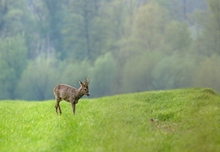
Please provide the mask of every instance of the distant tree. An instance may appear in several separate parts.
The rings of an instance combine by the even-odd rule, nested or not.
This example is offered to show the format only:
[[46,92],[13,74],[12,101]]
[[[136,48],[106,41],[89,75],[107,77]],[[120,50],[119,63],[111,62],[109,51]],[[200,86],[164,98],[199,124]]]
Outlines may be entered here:
[[15,89],[18,82],[20,78],[22,72],[25,68],[27,64],[27,48],[26,48],[23,36],[17,36],[15,37],[10,37],[3,39],[3,37],[0,41],[0,72],[1,70],[0,79],[0,99],[14,99],[16,98],[15,93]]
[[212,56],[212,54],[216,54],[220,55],[220,17],[219,19],[220,13],[220,1],[218,0],[209,0],[207,1],[209,5],[207,10],[202,12],[200,11],[199,13],[197,10],[195,17],[194,17],[197,29],[197,49],[199,53],[208,56]]
[[42,1],[42,0],[38,1],[30,0],[28,5],[29,11],[30,20],[26,21],[29,25],[27,28],[27,39],[28,45],[30,49],[29,56],[33,59],[42,53],[47,55],[48,56],[56,52],[57,56],[61,58],[63,58],[62,50],[63,44],[62,34],[61,33],[63,25],[63,20],[65,12],[64,1],[56,0],[46,0]]
[[193,13],[196,10],[202,10],[206,8],[206,4],[205,1],[207,0],[171,0],[167,1],[163,0],[153,0],[151,1],[156,1],[161,5],[165,7],[169,10],[169,15],[171,19],[179,21],[189,21],[189,15]]
[[138,56],[136,56],[130,59],[124,65],[123,69],[121,70],[120,89],[123,92],[129,93],[132,92],[139,92],[153,89],[152,86],[152,78],[151,74],[157,62],[159,62],[161,58],[161,56],[155,52],[149,54],[148,53],[142,54]]
[[22,20],[24,18],[25,14],[25,7],[27,6],[25,0],[20,0],[16,1],[12,0],[3,0],[1,1],[0,2],[0,37],[14,36],[15,35],[20,34],[25,31]]
[[98,57],[104,54],[109,51],[116,50],[117,43],[121,37],[122,32],[124,27],[120,25],[124,24],[123,22],[124,12],[123,7],[124,8],[123,2],[114,0],[115,1],[101,0],[82,0],[80,1],[76,0],[72,0],[69,5],[68,12],[69,15],[65,17],[65,25],[63,29],[64,41],[64,49],[66,57],[71,59],[80,60],[88,59],[94,62]]
[[164,34],[164,41],[163,48],[160,49],[166,52],[166,53],[171,54],[174,52],[180,52],[184,54],[187,53],[192,53],[190,52],[192,45],[192,41],[193,43],[191,36],[191,32],[189,29],[188,23],[187,22],[171,21],[168,23],[167,23]]
[[207,57],[199,59],[202,61],[197,65],[197,69],[195,70],[195,74],[193,78],[194,81],[193,82],[195,86],[200,87],[205,87],[212,88],[218,91],[220,91],[220,81],[219,76],[220,78],[220,72],[219,68],[220,64],[220,59],[219,55],[214,54],[210,57]]
[[[187,86],[192,81],[188,78],[191,76],[187,71],[191,72],[188,67],[193,65],[194,61],[190,62],[185,57],[180,63],[179,61],[180,55],[184,56],[188,53],[191,53],[191,46],[192,42],[191,35],[188,25],[186,22],[171,20],[169,19],[169,15],[167,9],[157,3],[153,2],[149,2],[139,8],[135,17],[135,21],[132,27],[132,32],[130,36],[121,46],[118,59],[122,67],[121,78],[121,82],[124,91],[128,92],[149,90],[152,89],[161,89],[174,88],[183,86]],[[179,68],[186,71],[183,75],[181,79],[184,79],[178,81],[178,74],[182,73],[178,69]],[[186,66],[185,61],[189,63]],[[177,66],[175,62],[179,62]],[[174,71],[172,74],[172,69]],[[164,74],[167,73],[167,76]]]
[[41,58],[37,58],[29,63],[27,68],[24,71],[18,85],[17,86],[16,92],[17,96],[18,99],[29,100],[41,100],[52,99],[53,97],[53,89],[57,84],[59,81],[59,76],[57,73],[61,72],[60,71],[59,67],[55,61],[55,60],[48,61],[46,58],[42,57]]
[[133,29],[133,34],[137,42],[137,44],[143,47],[141,50],[147,50],[152,51],[157,50],[158,46],[159,48],[163,40],[163,36],[162,34],[165,28],[165,26],[167,22],[167,13],[166,9],[165,9],[157,4],[158,3],[150,3],[146,5],[145,5],[140,8],[139,8],[135,23]]
[[180,53],[176,53],[178,54],[172,54],[174,55],[165,58],[156,64],[156,65],[151,74],[152,76],[152,88],[158,90],[168,89],[172,89],[186,87],[192,87],[195,73],[196,64],[194,58],[189,55],[184,55]]
[[[116,55],[118,62],[122,69],[124,68],[123,65],[127,66],[128,62],[132,62],[134,57],[138,61],[140,56],[147,56],[147,54],[151,54],[160,51],[164,44],[164,33],[168,19],[167,12],[165,8],[161,6],[154,2],[151,2],[144,5],[142,5],[135,11],[133,17],[133,22],[130,28],[126,29],[131,31],[130,34],[123,37],[120,43],[120,47],[117,52]],[[140,61],[144,62],[144,59]],[[133,64],[135,63],[131,63],[129,64]]]
[[116,88],[117,84],[117,67],[116,62],[111,53],[108,53],[103,56],[101,56],[95,61],[94,66],[95,67],[91,68],[91,78],[90,91],[92,96],[94,97],[98,97],[108,95],[112,95],[112,94],[117,92],[118,90],[118,88]]
[[91,77],[90,72],[91,66],[92,68],[91,62],[85,60],[81,62],[72,61],[71,63],[67,62],[64,62],[61,67],[62,71],[62,73],[60,79],[60,83],[63,83],[71,85],[76,87],[79,86],[78,80],[84,81],[85,76],[86,77]]
[[91,59],[93,55],[95,50],[93,49],[96,49],[92,47],[93,43],[93,41],[96,41],[96,38],[93,36],[95,33],[94,29],[95,25],[95,17],[97,16],[98,10],[98,4],[96,0],[82,0],[80,1],[76,0],[72,0],[69,5],[68,12],[70,15],[65,18],[66,25],[65,26],[63,30],[64,37],[64,41],[66,57],[70,56],[76,59],[85,59],[87,56],[90,60]]
[[59,0],[44,0],[44,2],[47,8],[48,12],[48,16],[49,26],[48,30],[49,38],[51,42],[51,45],[55,47],[56,52],[59,52],[60,58],[63,59],[64,59],[64,56],[62,52],[63,48],[63,44],[62,33],[61,33],[63,26],[63,20],[65,12],[64,9],[64,2]]
[[165,9],[157,4],[158,3],[150,3],[140,7],[136,13],[134,23],[132,27],[132,32],[128,39],[121,45],[121,52],[126,59],[128,56],[133,57],[138,54],[148,52],[152,52],[156,51],[160,48],[163,43],[164,38],[163,35],[167,21],[167,13]]

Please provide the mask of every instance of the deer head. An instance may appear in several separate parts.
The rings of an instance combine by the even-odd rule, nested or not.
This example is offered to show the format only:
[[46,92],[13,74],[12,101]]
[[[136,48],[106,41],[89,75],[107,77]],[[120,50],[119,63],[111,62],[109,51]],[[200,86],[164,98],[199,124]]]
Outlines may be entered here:
[[90,96],[89,89],[88,87],[89,83],[90,80],[86,78],[85,77],[84,83],[79,80],[79,84],[81,85],[81,90],[84,95]]

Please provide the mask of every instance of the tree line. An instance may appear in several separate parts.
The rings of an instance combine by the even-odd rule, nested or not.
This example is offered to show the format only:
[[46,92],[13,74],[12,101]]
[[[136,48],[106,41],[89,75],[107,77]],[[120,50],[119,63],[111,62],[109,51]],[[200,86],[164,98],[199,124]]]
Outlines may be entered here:
[[0,99],[44,100],[53,98],[53,88],[59,83],[65,83],[78,87],[78,80],[82,80],[86,77],[90,77],[91,81],[90,86],[91,97],[97,97],[116,94],[152,90],[170,89],[188,87],[210,87],[220,92],[220,71],[218,67],[220,66],[220,0],[172,0],[168,1],[154,0],[65,0],[19,0],[15,1],[11,0],[1,0],[0,6]]

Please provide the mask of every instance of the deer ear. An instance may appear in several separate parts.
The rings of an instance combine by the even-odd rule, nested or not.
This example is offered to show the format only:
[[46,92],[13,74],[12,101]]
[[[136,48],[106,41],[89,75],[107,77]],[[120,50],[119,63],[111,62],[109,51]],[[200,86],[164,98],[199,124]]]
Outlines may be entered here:
[[79,83],[82,87],[84,85],[79,79]]

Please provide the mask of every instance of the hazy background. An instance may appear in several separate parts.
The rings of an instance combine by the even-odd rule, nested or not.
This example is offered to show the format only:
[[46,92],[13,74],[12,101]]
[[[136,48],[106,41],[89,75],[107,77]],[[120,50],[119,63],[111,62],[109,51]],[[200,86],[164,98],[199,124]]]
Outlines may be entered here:
[[153,90],[170,89],[190,87],[210,87],[220,92],[220,0],[15,0],[0,0],[0,99],[13,99],[40,100],[53,99],[53,88],[59,83],[66,83],[79,88],[78,80],[82,80],[86,77],[90,77],[91,81],[90,86],[91,97],[97,97],[116,94]]

